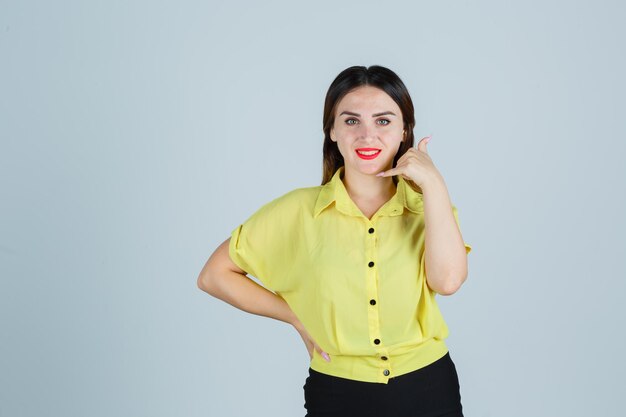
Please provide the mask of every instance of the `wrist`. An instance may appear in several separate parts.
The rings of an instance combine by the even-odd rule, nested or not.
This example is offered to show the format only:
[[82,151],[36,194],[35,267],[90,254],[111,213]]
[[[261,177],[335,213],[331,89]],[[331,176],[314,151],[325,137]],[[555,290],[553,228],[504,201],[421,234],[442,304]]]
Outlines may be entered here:
[[299,328],[301,325],[301,323],[296,315],[287,303],[285,301],[286,311],[286,320],[284,320],[295,328]]
[[418,184],[424,193],[427,193],[438,189],[445,188],[445,182],[442,176],[438,173],[434,173],[425,181],[421,184]]
[[276,293],[272,292],[272,293],[279,302],[280,306],[279,310],[276,313],[276,315],[272,317],[291,325],[295,327],[295,325],[299,323],[299,321],[297,317],[289,305],[284,298],[280,295]]
[[303,324],[300,321],[294,313],[293,316],[289,323],[298,331],[304,328]]

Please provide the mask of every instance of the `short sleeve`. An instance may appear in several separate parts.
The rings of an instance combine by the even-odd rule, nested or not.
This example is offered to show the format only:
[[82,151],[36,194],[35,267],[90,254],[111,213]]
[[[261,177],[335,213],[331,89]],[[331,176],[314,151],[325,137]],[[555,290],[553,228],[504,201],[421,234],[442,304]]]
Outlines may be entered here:
[[260,208],[241,224],[232,230],[229,246],[229,255],[232,261],[248,274],[253,276],[260,280],[264,287],[276,292],[289,290],[291,286],[290,281],[292,264],[295,259],[289,244],[291,240],[289,235],[293,228],[293,212],[286,204],[282,204],[280,199],[276,199]]
[[248,235],[248,230],[251,228],[249,224],[244,223],[236,227],[231,233],[231,238],[229,246],[229,254],[232,261],[248,274],[258,278],[261,275],[267,275],[260,271],[265,271],[261,264],[261,259],[257,251],[254,250],[255,244],[250,242]]
[[[456,221],[458,227],[461,232],[461,228],[458,216],[458,211],[456,207],[457,206],[452,205],[452,209],[454,217]],[[466,242],[464,242],[465,247],[466,251],[466,254],[469,254],[471,252],[472,248],[472,246]]]

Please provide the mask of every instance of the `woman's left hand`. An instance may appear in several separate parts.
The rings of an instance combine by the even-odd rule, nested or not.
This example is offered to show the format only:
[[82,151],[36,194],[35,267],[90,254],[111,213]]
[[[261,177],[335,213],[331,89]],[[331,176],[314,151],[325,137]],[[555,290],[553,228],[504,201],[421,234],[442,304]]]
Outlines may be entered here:
[[400,175],[406,180],[411,180],[416,184],[421,187],[428,182],[434,177],[440,176],[439,172],[434,165],[427,151],[427,144],[432,135],[421,139],[417,146],[409,149],[398,160],[396,167],[386,171],[376,174],[376,176],[384,177],[396,175]]

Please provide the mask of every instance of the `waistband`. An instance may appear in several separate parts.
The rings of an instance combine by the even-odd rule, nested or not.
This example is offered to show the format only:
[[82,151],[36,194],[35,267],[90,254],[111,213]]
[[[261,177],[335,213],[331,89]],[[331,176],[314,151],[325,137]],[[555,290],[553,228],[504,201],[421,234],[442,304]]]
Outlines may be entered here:
[[431,338],[409,349],[390,350],[382,349],[375,355],[367,356],[341,355],[331,355],[331,361],[327,362],[315,349],[310,364],[310,368],[320,373],[353,380],[387,384],[391,378],[411,372],[428,365],[443,357],[449,351],[444,341],[439,339]]

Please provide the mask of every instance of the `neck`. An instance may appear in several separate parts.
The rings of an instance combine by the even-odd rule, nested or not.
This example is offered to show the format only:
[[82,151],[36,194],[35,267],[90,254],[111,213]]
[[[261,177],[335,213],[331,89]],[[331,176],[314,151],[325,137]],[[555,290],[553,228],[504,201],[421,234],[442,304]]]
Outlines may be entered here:
[[352,199],[364,201],[389,200],[396,192],[396,183],[392,176],[386,177],[377,177],[372,174],[366,174],[344,167],[344,172],[341,178],[348,193]]

